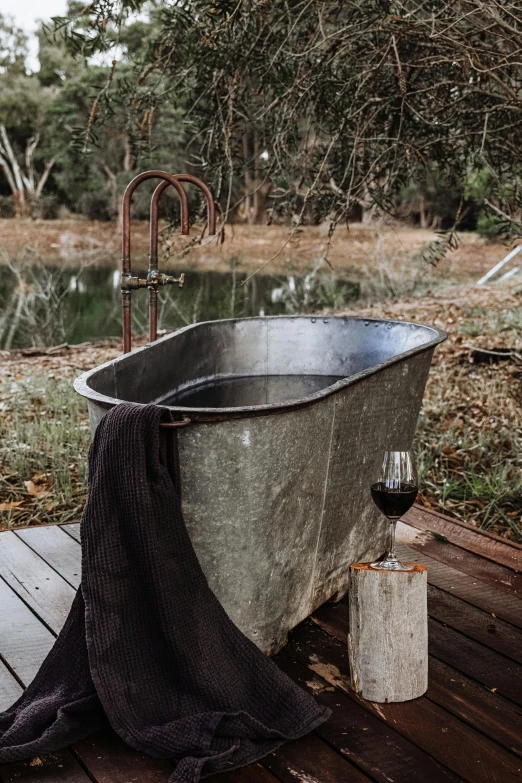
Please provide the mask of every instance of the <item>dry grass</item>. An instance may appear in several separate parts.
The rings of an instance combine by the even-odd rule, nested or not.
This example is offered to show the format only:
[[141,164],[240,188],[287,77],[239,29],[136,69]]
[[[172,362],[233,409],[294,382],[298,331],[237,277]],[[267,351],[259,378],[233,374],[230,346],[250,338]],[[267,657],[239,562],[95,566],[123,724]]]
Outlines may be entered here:
[[121,350],[119,341],[107,342],[71,349],[63,348],[49,354],[18,351],[2,352],[0,380],[0,529],[47,523],[63,523],[79,516],[85,500],[87,477],[87,454],[89,442],[89,431],[86,404],[73,390],[72,381],[79,373],[118,355]]
[[[455,287],[430,296],[416,297],[351,311],[355,314],[407,319],[436,325],[449,332],[449,339],[435,353],[417,433],[416,448],[421,472],[422,504],[522,542],[522,368],[517,361],[504,361],[496,365],[476,364],[471,362],[472,346],[489,348],[508,347],[522,352],[520,300],[508,287],[492,286],[486,289]],[[72,390],[71,380],[81,372],[119,354],[119,341],[107,342],[38,355],[16,351],[6,352],[0,359],[1,374],[0,395],[0,503],[15,504],[0,514],[0,526],[8,527],[51,522],[62,522],[78,514],[84,500],[88,431],[85,405]]]
[[421,504],[522,543],[522,367],[518,360],[506,360],[492,365],[472,362],[472,348],[509,348],[518,352],[522,351],[520,299],[508,288],[497,286],[481,289],[474,286],[446,289],[433,296],[413,298],[400,302],[382,304],[356,312],[377,317],[402,318],[438,326],[448,332],[448,340],[436,350],[417,431],[416,450],[421,473]]

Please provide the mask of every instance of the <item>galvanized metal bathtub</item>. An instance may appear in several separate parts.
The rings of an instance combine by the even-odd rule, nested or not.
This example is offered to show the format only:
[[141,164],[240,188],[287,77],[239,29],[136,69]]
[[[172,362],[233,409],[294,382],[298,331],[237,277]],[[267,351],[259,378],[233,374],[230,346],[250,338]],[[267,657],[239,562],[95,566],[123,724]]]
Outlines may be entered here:
[[[288,631],[329,598],[346,592],[349,563],[376,558],[385,548],[387,525],[370,498],[370,471],[378,453],[387,448],[408,449],[412,442],[434,347],[447,336],[433,328],[412,323],[344,317],[318,317],[298,316],[215,321],[192,325],[81,375],[75,382],[76,391],[87,398],[92,432],[107,409],[123,401],[165,404],[179,417],[188,416],[192,423],[178,431],[182,475],[184,516],[207,581],[233,620],[265,652],[274,652],[284,644]],[[293,400],[278,399],[258,405],[227,408],[192,408],[167,401],[177,392],[218,379],[254,376],[334,376],[340,379],[328,387]]]

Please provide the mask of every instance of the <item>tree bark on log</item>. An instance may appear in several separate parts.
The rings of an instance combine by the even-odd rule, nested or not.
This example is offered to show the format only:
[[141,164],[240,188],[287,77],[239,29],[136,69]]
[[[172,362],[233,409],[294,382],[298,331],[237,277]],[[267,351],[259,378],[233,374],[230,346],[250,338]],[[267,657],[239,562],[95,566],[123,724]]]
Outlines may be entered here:
[[350,621],[348,640],[348,649],[353,690],[362,697],[373,702],[401,702],[417,698],[426,692],[428,684],[427,568],[415,563],[413,571],[391,571],[370,569],[369,564],[357,563],[350,567],[349,609]]

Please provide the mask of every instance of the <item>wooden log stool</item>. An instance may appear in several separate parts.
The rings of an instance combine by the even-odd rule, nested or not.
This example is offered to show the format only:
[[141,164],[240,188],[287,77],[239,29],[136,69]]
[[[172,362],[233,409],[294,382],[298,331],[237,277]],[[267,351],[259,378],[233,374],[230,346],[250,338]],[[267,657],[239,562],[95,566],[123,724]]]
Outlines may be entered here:
[[375,702],[399,702],[411,700],[424,694],[428,688],[427,609],[427,568],[419,564],[411,564],[414,570],[396,571],[372,569],[368,563],[357,563],[350,566],[349,595],[349,622],[348,649],[353,691],[365,699]]

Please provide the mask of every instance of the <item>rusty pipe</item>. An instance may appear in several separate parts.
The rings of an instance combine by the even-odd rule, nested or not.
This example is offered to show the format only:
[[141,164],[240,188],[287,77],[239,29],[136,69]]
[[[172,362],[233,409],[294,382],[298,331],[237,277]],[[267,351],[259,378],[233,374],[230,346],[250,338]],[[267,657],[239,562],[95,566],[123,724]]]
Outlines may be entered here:
[[174,176],[180,182],[184,182],[193,184],[201,190],[205,198],[207,206],[207,215],[208,231],[209,235],[215,235],[216,231],[216,219],[214,199],[211,191],[204,181],[190,174],[178,174]]
[[131,349],[131,301],[132,289],[147,285],[147,281],[141,281],[137,278],[131,278],[131,268],[130,212],[132,196],[136,187],[144,181],[151,178],[159,178],[173,186],[179,195],[181,207],[181,226],[182,234],[189,235],[189,224],[188,201],[184,188],[174,176],[161,170],[151,170],[136,176],[129,184],[124,192],[122,210],[122,304],[123,326],[123,352],[128,353]]
[[[157,273],[158,269],[158,220],[159,200],[171,183],[167,180],[163,180],[155,189],[151,201],[150,216],[149,263],[149,277]],[[211,191],[203,181],[190,174],[176,174],[175,178],[180,182],[187,182],[195,185],[203,192],[207,206],[207,219],[209,235],[215,234],[215,206]],[[158,296],[157,287],[150,285],[149,290],[149,340],[153,343],[157,338],[157,300]]]
[[[215,235],[216,231],[216,225],[215,206],[212,194],[206,183],[194,176],[189,174],[176,174],[175,179],[179,182],[185,182],[193,184],[202,191],[206,201],[207,207],[207,219],[209,235]],[[158,209],[159,201],[164,191],[169,187],[170,181],[165,180],[158,185],[153,194],[151,202],[150,221],[150,256],[157,258],[158,249]]]

